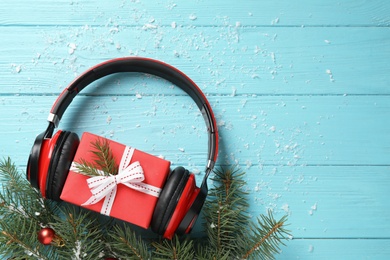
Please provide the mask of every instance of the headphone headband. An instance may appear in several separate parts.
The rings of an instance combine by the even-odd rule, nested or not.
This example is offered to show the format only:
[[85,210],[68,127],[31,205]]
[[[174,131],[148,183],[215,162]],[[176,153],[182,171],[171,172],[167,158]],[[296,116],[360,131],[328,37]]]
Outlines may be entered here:
[[174,67],[160,61],[147,58],[135,57],[125,57],[110,60],[99,64],[91,68],[82,74],[77,78],[62,92],[53,105],[48,118],[50,124],[46,135],[51,135],[53,129],[57,127],[66,109],[70,104],[75,96],[88,85],[99,79],[112,74],[123,72],[137,72],[149,74],[157,76],[167,80],[184,90],[195,102],[202,114],[206,123],[208,131],[208,159],[206,167],[206,175],[201,186],[207,187],[206,181],[209,174],[213,168],[218,154],[218,132],[215,118],[210,105],[205,96],[197,85],[187,76],[182,72]]

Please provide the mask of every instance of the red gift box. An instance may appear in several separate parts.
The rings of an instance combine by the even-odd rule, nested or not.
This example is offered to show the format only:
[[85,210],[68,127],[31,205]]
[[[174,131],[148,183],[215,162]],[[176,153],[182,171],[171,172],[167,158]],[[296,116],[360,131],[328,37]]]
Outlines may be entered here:
[[[126,221],[145,228],[149,227],[153,212],[158,199],[159,190],[162,188],[169,173],[170,167],[170,162],[111,140],[86,132],[82,137],[62,192],[61,199],[70,203]],[[93,177],[87,176],[78,172],[74,165],[81,164],[83,160],[94,165],[94,161],[96,157],[92,145],[98,138],[103,141],[107,141],[116,163],[119,167],[118,177],[113,176],[107,177]],[[116,193],[111,191],[102,199],[98,200],[97,196],[107,191],[108,186],[116,190]],[[98,191],[91,188],[95,182],[101,184]],[[140,171],[143,172],[144,179],[140,182]],[[119,180],[125,179],[126,183],[119,182]],[[97,165],[96,169],[101,170]],[[110,180],[103,178],[113,178]],[[92,202],[94,204],[85,205]],[[122,174],[126,174],[125,178]]]

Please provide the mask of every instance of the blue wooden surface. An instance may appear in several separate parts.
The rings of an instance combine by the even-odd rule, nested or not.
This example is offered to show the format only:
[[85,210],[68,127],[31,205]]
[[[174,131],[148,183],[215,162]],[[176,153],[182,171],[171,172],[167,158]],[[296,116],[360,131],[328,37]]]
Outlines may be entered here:
[[[218,164],[237,164],[246,171],[247,189],[250,196],[250,212],[254,217],[272,208],[277,216],[288,214],[293,238],[276,259],[390,259],[390,204],[388,199],[390,182],[390,83],[390,2],[386,1],[265,1],[156,1],[149,0],[131,1],[55,1],[1,0],[0,7],[0,156],[10,156],[19,167],[24,170],[31,145],[36,135],[44,130],[49,109],[56,97],[77,75],[96,63],[115,57],[135,55],[160,59],[173,65],[189,75],[207,94],[216,115],[220,131],[221,150]],[[163,155],[177,165],[183,165],[196,172],[200,181],[206,154],[206,132],[202,118],[196,107],[182,91],[159,79],[142,75],[118,75],[102,80],[90,87],[74,101],[61,122],[61,128],[78,132],[91,131],[157,155]]]

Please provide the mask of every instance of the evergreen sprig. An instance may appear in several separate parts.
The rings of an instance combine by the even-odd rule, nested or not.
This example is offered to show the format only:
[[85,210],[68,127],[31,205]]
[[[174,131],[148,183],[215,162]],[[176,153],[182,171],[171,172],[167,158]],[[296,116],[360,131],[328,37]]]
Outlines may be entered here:
[[277,222],[269,210],[268,216],[261,215],[256,224],[251,222],[248,212],[247,194],[244,190],[246,183],[243,178],[245,173],[235,167],[216,170],[214,178],[212,178],[214,185],[210,192],[209,201],[205,206],[204,213],[206,220],[206,230],[208,237],[208,242],[199,252],[203,259],[273,259],[273,255],[279,252],[279,244],[283,244],[283,239],[284,241],[290,232],[283,228],[287,217],[285,216]]
[[52,248],[45,248],[36,240],[36,235],[39,230],[49,222],[51,222],[58,209],[55,204],[47,200],[43,200],[38,190],[31,187],[24,177],[22,177],[18,171],[16,166],[12,163],[10,157],[0,162],[0,179],[1,183],[0,202],[0,256],[11,255],[17,259],[52,259],[51,257],[54,253]]
[[113,227],[113,232],[109,232],[109,241],[106,241],[109,245],[110,250],[114,256],[123,259],[127,259],[146,260],[150,259],[151,254],[149,249],[147,243],[137,236],[134,231],[133,231],[126,225],[123,226],[118,224]]
[[91,177],[96,176],[101,176],[103,172],[103,176],[116,175],[118,174],[118,166],[117,166],[111,149],[107,140],[105,139],[97,138],[94,142],[90,143],[93,149],[90,151],[94,156],[93,163],[90,162],[80,157],[80,163],[76,163],[76,166],[80,173]]
[[243,245],[247,245],[250,247],[242,248],[246,251],[242,255],[241,259],[273,259],[274,255],[280,252],[280,244],[285,245],[283,240],[287,240],[289,235],[289,231],[285,229],[285,223],[287,219],[287,216],[282,217],[279,221],[276,221],[273,216],[272,211],[268,211],[268,215],[261,215],[260,218],[257,218],[257,223],[250,223],[250,230],[247,236],[238,239],[242,241],[238,242]]
[[206,230],[209,243],[215,256],[216,257],[220,258],[227,254],[229,255],[233,254],[239,249],[239,245],[236,244],[236,238],[244,235],[249,219],[247,212],[248,206],[246,195],[248,195],[243,190],[244,185],[246,184],[242,177],[245,174],[237,168],[231,168],[227,169],[220,169],[215,171],[215,175],[212,179],[214,183],[214,187],[209,191],[209,201],[204,207],[204,213],[206,221]]
[[190,240],[182,240],[176,236],[171,240],[164,240],[158,243],[157,242],[151,243],[155,250],[153,252],[153,259],[159,260],[168,259],[195,259],[194,241]]
[[93,212],[87,211],[81,208],[77,208],[71,205],[67,205],[63,207],[61,214],[55,216],[55,220],[48,225],[55,230],[56,234],[63,243],[63,248],[60,246],[57,251],[58,255],[58,259],[72,259],[76,260],[83,259],[99,259],[100,254],[105,251],[105,246],[102,242],[104,237],[102,231],[101,224],[98,220],[99,215]]

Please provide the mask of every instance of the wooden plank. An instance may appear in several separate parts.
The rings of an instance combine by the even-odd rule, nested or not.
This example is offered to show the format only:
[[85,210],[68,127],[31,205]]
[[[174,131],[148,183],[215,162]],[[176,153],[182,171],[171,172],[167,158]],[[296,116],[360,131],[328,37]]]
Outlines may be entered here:
[[[162,60],[173,65],[189,75],[206,93],[226,95],[300,95],[323,94],[348,95],[359,94],[390,94],[388,67],[390,56],[390,31],[386,28],[307,28],[244,28],[240,29],[222,28],[160,28],[146,31],[140,28],[123,28],[114,33],[108,28],[72,27],[68,28],[10,27],[0,27],[0,35],[8,35],[2,39],[0,51],[2,58],[0,62],[0,88],[7,93],[33,93],[58,94],[78,75],[91,66],[110,58],[134,55],[145,56]],[[101,88],[98,94],[119,94],[128,88]],[[123,85],[134,84],[134,80],[125,76],[112,80]],[[156,93],[155,89],[150,89],[146,80],[142,92],[146,94]],[[167,93],[163,87],[157,93]]]
[[[218,121],[221,141],[220,158],[219,162],[223,164],[237,162],[243,165],[252,165],[258,167],[265,165],[389,165],[389,137],[390,96],[236,96],[232,97],[220,96],[208,96]],[[108,136],[139,148],[166,155],[169,160],[190,161],[196,166],[204,163],[207,143],[204,122],[200,113],[189,97],[175,94],[152,96],[101,96],[93,97],[81,96],[76,98],[62,120],[61,128],[78,132],[89,131]],[[35,135],[46,128],[46,118],[56,96],[1,96],[0,108],[2,119],[0,125],[1,133],[7,136],[0,149],[1,154],[10,154],[15,156],[18,164],[22,163],[30,147]],[[183,148],[186,152],[177,152]]]
[[389,216],[390,204],[387,198],[390,194],[388,188],[390,183],[389,172],[389,166],[361,166],[357,167],[351,166],[292,166],[288,167],[274,166],[275,167],[251,168],[247,169],[247,177],[250,207],[250,213],[255,217],[263,213],[268,209],[272,209],[277,217],[287,214],[289,227],[292,232],[294,238],[335,238],[339,239],[350,238],[362,239],[373,238],[390,238],[390,231]]
[[238,24],[250,26],[345,26],[388,26],[390,21],[388,15],[390,11],[390,5],[386,2],[377,0],[373,1],[344,1],[330,0],[325,3],[311,0],[295,2],[286,0],[275,2],[271,0],[255,1],[198,1],[194,3],[190,1],[157,1],[152,0],[134,1],[72,1],[64,0],[52,2],[47,0],[36,1],[33,6],[28,0],[21,0],[16,4],[11,0],[3,0],[0,4],[0,25],[62,25],[66,26],[70,25],[125,26],[170,26],[173,22],[180,26],[184,25],[205,26],[234,26]]
[[390,254],[390,239],[384,239],[373,240],[365,239],[356,240],[352,239],[316,239],[314,240],[310,239],[294,240],[286,242],[287,247],[282,247],[282,254],[274,256],[279,260],[302,259],[302,260],[309,259],[327,260],[330,259],[338,260],[353,259],[364,259],[387,260]]

